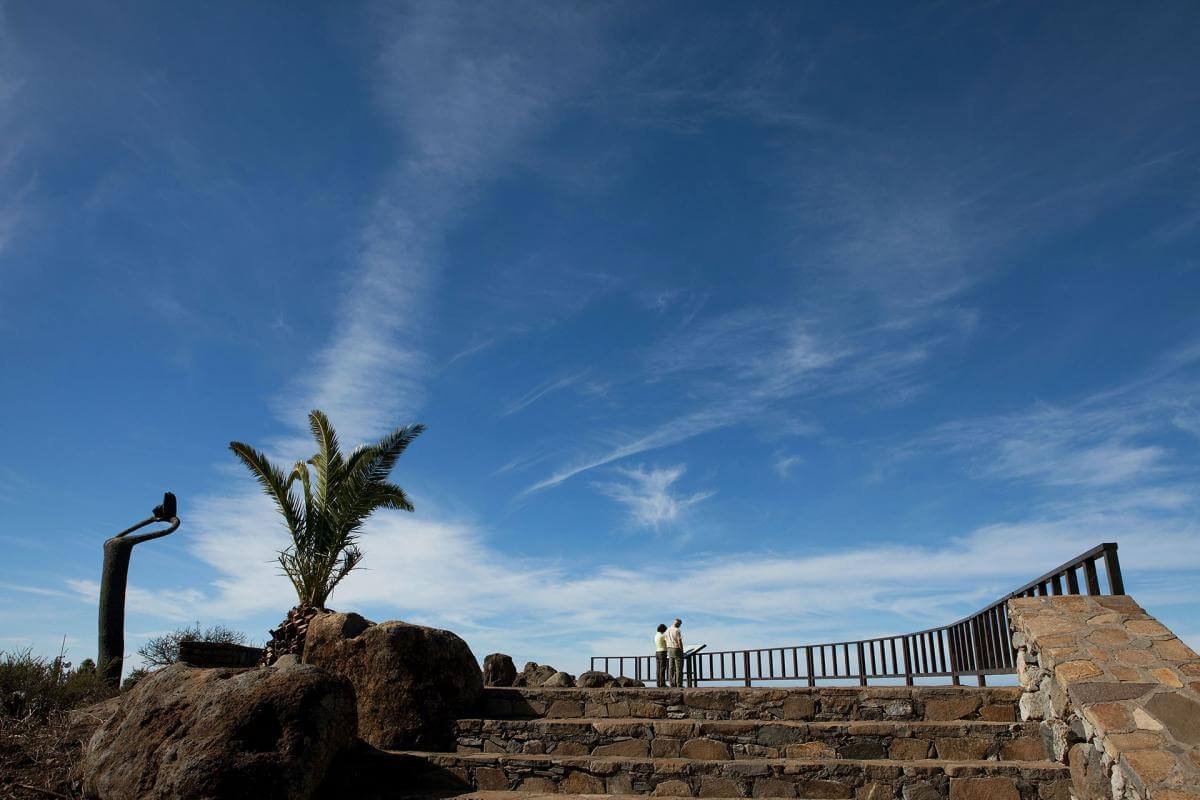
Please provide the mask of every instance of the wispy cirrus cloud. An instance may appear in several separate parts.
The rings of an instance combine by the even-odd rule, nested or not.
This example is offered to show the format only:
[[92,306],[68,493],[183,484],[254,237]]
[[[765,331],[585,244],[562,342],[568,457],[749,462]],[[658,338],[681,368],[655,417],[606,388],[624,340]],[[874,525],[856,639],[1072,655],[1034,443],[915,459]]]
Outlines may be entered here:
[[616,501],[627,509],[631,521],[634,525],[658,531],[679,521],[688,509],[714,495],[716,491],[702,491],[687,495],[678,494],[673,487],[686,471],[686,465],[681,464],[672,467],[662,468],[646,468],[643,464],[633,468],[617,468],[616,473],[623,478],[625,482],[603,482],[595,484],[598,491]]
[[316,354],[313,373],[280,406],[289,422],[302,418],[308,408],[321,407],[335,419],[348,441],[359,441],[410,419],[423,400],[430,364],[424,332],[430,320],[431,290],[438,278],[442,241],[485,182],[503,172],[533,135],[554,116],[556,101],[575,84],[593,59],[589,31],[592,21],[586,13],[529,4],[518,11],[506,4],[443,3],[377,9],[375,24],[380,49],[374,74],[377,103],[394,130],[401,156],[385,177],[360,234],[358,262],[338,303],[337,322],[326,345]]
[[1029,408],[1002,414],[954,421],[940,425],[893,451],[892,457],[902,459],[925,452],[951,453],[965,459],[972,474],[982,478],[1019,481],[1066,489],[1093,490],[1145,485],[1157,481],[1162,491],[1173,488],[1160,482],[1172,480],[1171,451],[1163,439],[1178,431],[1189,432],[1189,421],[1200,412],[1195,399],[1199,384],[1193,369],[1200,360],[1200,350],[1192,342],[1164,353],[1140,375],[1123,384],[1064,404],[1038,403]]
[[522,410],[549,394],[568,388],[577,383],[588,374],[586,369],[572,374],[568,374],[539,384],[520,397],[510,403],[502,413],[502,416],[509,416]]
[[781,479],[785,480],[789,478],[794,467],[804,463],[804,459],[798,456],[785,454],[777,454],[772,464],[772,468]]
[[18,126],[20,115],[17,108],[18,96],[25,82],[19,51],[6,17],[4,4],[0,4],[0,255],[4,252],[18,229],[18,225],[26,212],[25,203],[33,177],[20,171],[19,158],[25,134]]
[[581,454],[525,488],[521,497],[552,488],[580,474],[632,456],[670,446],[719,429],[751,423],[800,400],[861,392],[877,394],[878,402],[892,402],[898,396],[920,390],[913,377],[927,358],[927,348],[920,338],[888,343],[888,330],[873,325],[850,330],[816,319],[799,319],[765,309],[745,309],[705,319],[663,338],[646,352],[643,378],[651,383],[673,381],[686,389],[692,408],[599,451]]

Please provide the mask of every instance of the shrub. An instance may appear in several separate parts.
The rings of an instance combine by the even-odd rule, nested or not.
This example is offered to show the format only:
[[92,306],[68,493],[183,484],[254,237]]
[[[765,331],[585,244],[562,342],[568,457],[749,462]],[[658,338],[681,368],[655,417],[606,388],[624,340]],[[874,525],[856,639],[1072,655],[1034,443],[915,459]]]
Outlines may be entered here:
[[121,692],[126,692],[133,688],[137,683],[151,673],[151,670],[143,668],[135,668],[126,675],[121,685]]
[[97,715],[68,713],[71,709],[92,704],[110,693],[99,678],[94,661],[86,659],[74,670],[63,653],[53,658],[35,657],[30,649],[0,652],[0,797],[31,796],[78,797],[78,784],[71,774],[80,759],[83,742],[89,739],[99,721]]
[[32,649],[0,652],[0,714],[9,719],[45,718],[55,712],[65,711],[103,699],[107,694],[99,681],[94,662],[87,658],[78,669],[72,669],[64,654],[51,658],[33,655]]

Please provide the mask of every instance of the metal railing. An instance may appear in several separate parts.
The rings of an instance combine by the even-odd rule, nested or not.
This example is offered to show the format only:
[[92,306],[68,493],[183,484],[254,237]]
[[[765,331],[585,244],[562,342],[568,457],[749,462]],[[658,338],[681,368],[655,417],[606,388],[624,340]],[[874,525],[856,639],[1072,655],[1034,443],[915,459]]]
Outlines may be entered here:
[[[1008,599],[1024,596],[1125,594],[1115,543],[1102,543],[1025,585],[974,614],[945,626],[906,634],[843,642],[742,650],[701,652],[684,661],[684,685],[696,687],[703,682],[738,682],[750,687],[755,681],[793,681],[815,686],[817,681],[857,679],[862,686],[872,679],[903,679],[906,685],[913,685],[915,678],[948,677],[957,686],[963,676],[976,676],[979,686],[986,686],[986,676],[1015,673],[1015,651],[1011,643],[1006,607]],[[655,676],[655,655],[637,656],[592,656],[590,669],[650,682]],[[1108,590],[1103,592],[1096,564],[1103,560]]]

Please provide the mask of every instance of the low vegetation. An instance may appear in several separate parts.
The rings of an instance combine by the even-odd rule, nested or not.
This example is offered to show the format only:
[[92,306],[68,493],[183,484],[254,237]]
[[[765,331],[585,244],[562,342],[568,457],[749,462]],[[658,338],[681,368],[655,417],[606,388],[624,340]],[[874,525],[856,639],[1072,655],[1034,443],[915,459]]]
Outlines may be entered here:
[[[102,680],[92,659],[84,659],[76,667],[66,660],[65,651],[50,659],[36,655],[29,649],[0,652],[0,800],[11,798],[57,797],[76,798],[79,794],[71,773],[80,758],[83,745],[101,721],[102,707],[87,710],[114,695]],[[146,664],[127,673],[121,690],[125,692],[153,670],[177,661],[181,641],[201,641],[246,644],[249,638],[243,633],[220,625],[201,627],[199,622],[150,639],[137,651]]]
[[85,659],[75,668],[62,654],[53,658],[40,657],[27,649],[0,653],[0,797],[77,797],[71,773],[80,756],[83,742],[90,736],[99,719],[85,713],[72,712],[104,700],[108,695],[92,659]]
[[181,642],[206,642],[245,645],[249,643],[249,637],[244,633],[218,624],[203,629],[197,621],[193,625],[177,629],[171,632],[150,638],[137,652],[141,656],[146,667],[151,669],[175,663],[179,657]]

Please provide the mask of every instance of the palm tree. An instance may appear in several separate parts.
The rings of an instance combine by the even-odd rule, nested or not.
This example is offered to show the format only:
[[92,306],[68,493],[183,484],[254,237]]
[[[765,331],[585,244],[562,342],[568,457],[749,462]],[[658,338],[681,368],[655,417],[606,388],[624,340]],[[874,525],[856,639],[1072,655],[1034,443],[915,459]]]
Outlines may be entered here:
[[230,448],[246,466],[281,512],[292,538],[291,544],[279,553],[278,561],[297,592],[298,602],[278,630],[273,631],[265,658],[268,664],[283,654],[301,652],[308,620],[322,609],[335,587],[360,564],[363,555],[357,543],[363,524],[377,508],[415,510],[402,488],[386,480],[398,458],[424,429],[421,424],[399,427],[373,444],[356,448],[347,458],[342,455],[336,433],[323,411],[315,410],[309,414],[310,427],[319,451],[306,461],[297,461],[288,475],[261,452],[243,442],[230,442]]

